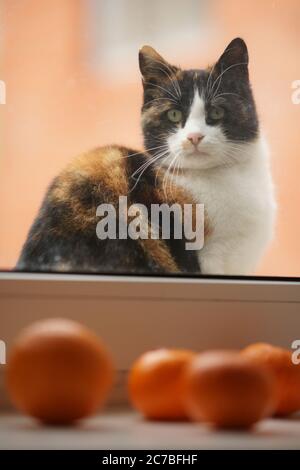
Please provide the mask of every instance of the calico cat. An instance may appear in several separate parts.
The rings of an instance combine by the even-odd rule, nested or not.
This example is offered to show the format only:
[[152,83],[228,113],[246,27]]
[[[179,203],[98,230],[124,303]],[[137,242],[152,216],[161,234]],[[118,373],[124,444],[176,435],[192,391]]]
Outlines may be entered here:
[[[209,274],[248,274],[254,271],[273,233],[275,206],[267,146],[261,134],[248,72],[248,54],[245,42],[237,37],[228,46],[215,64],[203,70],[183,70],[168,63],[151,46],[144,46],[138,54],[144,92],[141,121],[146,151],[142,152],[118,146],[101,147],[78,157],[52,182],[30,231],[17,264],[17,270],[121,272],[187,272]],[[185,250],[185,240],[172,237],[168,240],[158,239],[113,239],[99,240],[96,235],[96,207],[102,203],[117,204],[119,195],[127,195],[130,204],[143,204],[147,207],[154,203],[178,203],[182,206],[187,203],[203,203],[205,207],[205,246],[197,252]]]

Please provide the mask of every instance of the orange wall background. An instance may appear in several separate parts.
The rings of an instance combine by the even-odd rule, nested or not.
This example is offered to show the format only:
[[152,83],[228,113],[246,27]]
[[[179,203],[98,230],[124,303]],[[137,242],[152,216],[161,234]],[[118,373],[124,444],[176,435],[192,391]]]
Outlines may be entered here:
[[[0,0],[0,19],[3,42],[0,46],[0,79],[5,81],[7,89],[7,103],[0,108],[0,268],[13,267],[46,188],[52,178],[74,155],[91,147],[112,142],[140,148],[142,142],[139,120],[142,91],[137,69],[132,74],[132,79],[125,82],[111,83],[93,72],[87,63],[88,47],[88,35],[86,29],[86,2],[82,0]],[[260,117],[272,151],[272,164],[279,207],[276,236],[259,269],[257,274],[288,276],[300,276],[300,251],[297,244],[300,239],[300,223],[298,219],[300,196],[299,174],[300,170],[300,134],[299,130],[300,106],[292,103],[292,82],[300,78],[299,32],[300,4],[298,0],[216,0],[209,3],[213,20],[216,26],[212,32],[205,53],[198,57],[197,46],[177,59],[175,50],[176,63],[189,67],[200,68],[215,60],[233,37],[241,36],[246,40],[250,53],[250,71]]]

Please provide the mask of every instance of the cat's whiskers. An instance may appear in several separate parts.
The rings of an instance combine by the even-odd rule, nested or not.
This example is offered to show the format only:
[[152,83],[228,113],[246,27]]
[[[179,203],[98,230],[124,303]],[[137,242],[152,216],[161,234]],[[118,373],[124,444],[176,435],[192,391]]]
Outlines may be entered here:
[[159,157],[160,155],[165,153],[165,151],[161,152],[160,152],[154,155],[149,159],[148,159],[137,169],[132,173],[131,177],[133,177],[137,174],[138,174],[146,167]]
[[157,69],[160,70],[166,74],[173,87],[174,91],[174,92],[178,98],[178,100],[179,100],[181,96],[178,91],[178,90],[175,85],[174,81],[167,72],[160,68]]
[[[159,70],[163,72],[169,79],[172,83],[174,90],[180,100],[181,96],[181,89],[177,78],[176,75],[169,65],[166,63],[164,63],[156,59],[153,59],[153,62],[155,62],[161,65],[167,69],[170,73],[170,74],[163,68],[158,68],[158,71]],[[154,70],[157,69],[157,68],[158,67],[153,68]]]
[[[176,156],[175,163],[173,167],[172,178],[173,183],[172,187],[173,189],[175,184],[176,185],[177,183],[179,167],[181,164],[181,153],[178,151],[176,154]],[[173,192],[172,195],[173,197]]]
[[221,93],[213,96],[212,100],[215,100],[225,95],[233,95],[238,97],[242,99],[245,99],[240,95],[236,93],[226,92],[225,93]]
[[168,149],[164,151],[157,154],[153,156],[142,165],[136,170],[132,173],[131,178],[135,179],[134,176],[138,174],[139,174],[138,178],[135,183],[134,185],[129,192],[133,191],[139,182],[142,176],[147,169],[157,161],[161,158],[165,157],[169,152]]
[[[208,94],[207,99],[210,99],[211,95],[211,92],[213,87],[215,83],[222,74],[222,71],[221,74],[216,79],[212,87],[211,85],[210,87],[211,78],[214,72],[216,66],[218,62],[215,62],[215,63],[211,69],[208,79],[206,89],[207,92],[208,90]],[[229,46],[224,53],[223,54],[223,55],[228,54],[233,50],[233,47],[229,48]],[[226,71],[225,69],[224,73]],[[239,65],[241,64],[236,64]],[[247,63],[246,64],[247,66]]]
[[245,157],[247,158],[251,157],[253,151],[252,150],[250,146],[249,151],[247,148],[247,144],[233,145],[229,143],[226,149],[223,149],[222,156],[224,165],[229,166],[231,166],[233,162],[237,163],[241,161],[241,157]]
[[149,101],[147,101],[146,105],[148,105],[153,102],[156,101],[167,100],[165,101],[171,102],[177,105],[178,105],[178,101],[168,97],[169,98],[163,97],[158,97],[160,98],[155,98]]
[[172,159],[172,155],[170,155],[171,159],[171,161],[167,168],[167,170],[165,171],[162,183],[163,190],[165,198],[167,198],[167,186],[169,179],[169,171],[171,166],[174,159],[174,156]]
[[167,139],[169,138],[169,134],[166,133],[165,135],[158,136],[154,137],[156,138],[154,139],[161,143],[163,144],[161,145],[167,145],[168,147]]
[[[247,65],[247,62],[238,62],[240,63],[236,63],[229,66],[227,68],[221,72],[215,80],[211,88],[211,93],[209,99],[214,98],[214,97],[217,93],[220,87],[223,75],[228,71],[233,68],[239,66],[243,65]],[[217,88],[214,93],[214,88],[218,80],[219,82]]]
[[[171,176],[174,176],[174,167],[175,169],[174,161],[176,164],[177,157],[178,159],[179,154],[178,152],[175,152],[169,156],[173,157],[165,173],[163,180],[163,189],[165,197],[167,197],[168,182],[171,189],[172,188],[174,187],[172,178],[170,175],[170,170],[173,170],[173,175]],[[171,197],[173,197],[173,193],[171,190],[170,195],[171,193]]]
[[180,152],[179,155],[177,167],[176,177],[176,181],[178,180],[180,171],[181,171],[182,165],[182,155]]
[[120,157],[125,159],[138,155],[145,155],[143,154],[148,153],[154,150],[163,149],[163,148],[167,148],[167,144],[163,144],[165,145],[161,145],[147,149],[144,151],[138,152]]
[[209,74],[206,86],[205,93],[205,98],[209,99],[210,94],[211,90],[211,82],[216,65],[216,62],[211,69]]
[[178,102],[178,98],[171,92],[165,88],[152,82],[146,82],[148,81],[144,82],[144,84],[146,84],[150,86],[157,87],[159,89],[160,89],[172,97],[176,102],[176,103]]

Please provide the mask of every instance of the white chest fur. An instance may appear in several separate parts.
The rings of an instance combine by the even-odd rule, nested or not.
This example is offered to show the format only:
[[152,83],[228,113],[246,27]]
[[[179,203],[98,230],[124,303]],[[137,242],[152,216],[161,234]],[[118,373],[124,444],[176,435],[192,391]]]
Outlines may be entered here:
[[203,274],[253,274],[268,244],[272,238],[276,206],[271,175],[269,168],[268,149],[263,139],[259,139],[253,146],[248,159],[234,165],[189,172],[183,176],[180,176],[178,182],[185,188],[191,191],[196,201],[204,204],[211,231],[205,240],[204,246],[199,252],[200,267]]

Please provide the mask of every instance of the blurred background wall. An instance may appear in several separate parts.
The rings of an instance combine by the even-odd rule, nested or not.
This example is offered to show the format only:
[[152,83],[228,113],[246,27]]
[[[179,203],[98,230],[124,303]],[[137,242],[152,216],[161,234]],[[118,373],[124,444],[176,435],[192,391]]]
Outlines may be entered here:
[[169,60],[184,67],[201,68],[217,59],[231,39],[240,35],[246,40],[250,53],[250,71],[260,118],[272,151],[272,164],[279,206],[276,236],[257,273],[267,275],[300,276],[300,223],[298,219],[300,198],[299,170],[300,130],[300,106],[292,103],[292,82],[300,78],[300,1],[296,0],[146,0],[0,0],[0,79],[6,83],[6,105],[0,104],[0,268],[13,267],[47,186],[50,181],[72,156],[91,147],[112,142],[139,148],[142,144],[139,117],[142,93],[137,60],[138,49],[144,43],[150,43]]

